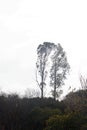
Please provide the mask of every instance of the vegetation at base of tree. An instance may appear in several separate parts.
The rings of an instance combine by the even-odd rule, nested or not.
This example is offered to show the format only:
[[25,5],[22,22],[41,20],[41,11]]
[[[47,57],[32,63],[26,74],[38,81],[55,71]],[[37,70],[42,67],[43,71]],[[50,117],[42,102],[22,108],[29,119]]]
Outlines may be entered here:
[[87,90],[78,90],[80,91],[70,93],[61,101],[55,100],[51,98],[42,98],[44,99],[38,98],[29,98],[25,97],[21,98],[17,95],[16,94],[10,95],[6,95],[4,94],[0,95],[0,130],[86,130],[87,128]]
[[65,112],[67,113],[75,111],[79,112],[84,114],[87,113],[87,90],[79,90],[79,91],[75,93],[71,92],[69,93],[63,101],[66,107]]

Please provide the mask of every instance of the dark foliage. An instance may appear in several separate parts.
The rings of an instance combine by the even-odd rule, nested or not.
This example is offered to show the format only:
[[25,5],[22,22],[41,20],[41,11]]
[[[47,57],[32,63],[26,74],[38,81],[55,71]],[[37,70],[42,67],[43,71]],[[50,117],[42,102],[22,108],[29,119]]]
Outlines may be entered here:
[[17,95],[0,95],[0,130],[86,130],[87,128],[87,90],[80,90],[80,91],[73,93],[68,94],[64,100],[60,102],[58,101],[56,101],[51,98],[42,98],[44,99],[38,98],[31,98],[33,99],[25,98],[21,98]]
[[64,108],[63,104],[58,101],[55,102],[54,100],[50,98],[48,99],[43,99],[43,100],[39,98],[27,99],[29,98],[20,98],[16,95],[10,95],[6,96],[2,95],[0,97],[0,130],[30,130],[28,129],[33,130],[42,130],[45,126],[45,120],[46,120],[51,116],[55,114],[60,114],[62,113],[61,110],[64,111],[63,108]]
[[86,114],[87,116],[87,90],[80,90],[74,93],[72,92],[66,96],[66,97],[63,101],[66,107],[65,112],[70,113],[68,112],[76,111],[81,113],[85,115]]

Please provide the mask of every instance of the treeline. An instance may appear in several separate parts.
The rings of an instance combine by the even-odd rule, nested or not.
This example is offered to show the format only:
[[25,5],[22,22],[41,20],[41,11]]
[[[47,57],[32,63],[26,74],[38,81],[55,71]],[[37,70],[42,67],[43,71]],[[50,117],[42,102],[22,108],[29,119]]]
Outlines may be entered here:
[[59,102],[60,101],[55,101],[54,99],[50,98],[42,98],[44,99],[38,98],[21,98],[17,95],[16,94],[12,95],[0,95],[0,130],[87,130],[87,90],[80,90],[80,91],[73,93],[72,91],[71,93],[67,95],[65,99]]

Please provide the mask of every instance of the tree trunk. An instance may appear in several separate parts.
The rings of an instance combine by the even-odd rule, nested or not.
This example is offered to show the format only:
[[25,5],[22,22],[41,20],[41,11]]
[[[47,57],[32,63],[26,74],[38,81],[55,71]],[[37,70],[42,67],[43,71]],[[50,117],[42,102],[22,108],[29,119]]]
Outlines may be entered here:
[[43,100],[43,84],[42,82],[41,91],[41,97]]
[[[43,93],[44,85],[42,80],[41,85],[41,97],[43,100]],[[43,81],[43,78],[42,79]]]
[[56,100],[56,60],[55,62],[55,68],[54,72],[55,70],[54,75],[54,100]]
[[56,100],[56,85],[54,88],[54,100]]

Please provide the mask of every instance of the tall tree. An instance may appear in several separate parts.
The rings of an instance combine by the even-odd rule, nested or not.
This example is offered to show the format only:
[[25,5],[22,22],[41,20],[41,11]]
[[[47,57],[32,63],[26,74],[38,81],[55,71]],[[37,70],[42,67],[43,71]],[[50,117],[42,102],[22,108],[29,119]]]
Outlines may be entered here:
[[[46,85],[45,81],[47,76],[47,72],[48,73],[46,68],[47,66],[47,64],[48,58],[50,54],[53,47],[55,46],[54,43],[47,42],[43,42],[45,43],[39,45],[37,49],[37,56],[38,54],[36,65],[37,69],[36,78],[39,88],[40,86],[41,94],[41,98],[43,98],[43,94],[44,86]],[[38,79],[38,74],[40,76]]]
[[50,85],[53,87],[52,94],[54,98],[55,101],[56,99],[59,95],[60,95],[62,91],[59,91],[59,89],[63,84],[64,86],[64,79],[66,79],[66,75],[70,67],[67,61],[66,53],[63,51],[63,49],[59,43],[54,50],[54,52],[51,58],[52,64],[50,71]]

